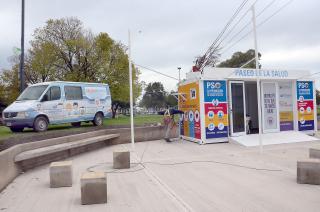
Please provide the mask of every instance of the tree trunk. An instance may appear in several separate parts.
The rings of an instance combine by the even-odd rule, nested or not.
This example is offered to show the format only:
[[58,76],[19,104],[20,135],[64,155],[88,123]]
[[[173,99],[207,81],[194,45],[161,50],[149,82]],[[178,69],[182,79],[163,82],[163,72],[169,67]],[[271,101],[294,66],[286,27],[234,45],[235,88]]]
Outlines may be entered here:
[[112,118],[114,119],[116,115],[117,110],[119,105],[120,104],[116,103],[112,106]]

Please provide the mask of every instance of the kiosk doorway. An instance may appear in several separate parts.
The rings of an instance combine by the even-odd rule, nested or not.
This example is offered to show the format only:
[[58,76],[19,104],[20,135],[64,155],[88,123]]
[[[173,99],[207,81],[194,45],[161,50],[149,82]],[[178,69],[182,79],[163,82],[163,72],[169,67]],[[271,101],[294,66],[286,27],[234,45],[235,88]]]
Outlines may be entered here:
[[247,134],[255,134],[259,132],[259,128],[258,109],[257,88],[257,83],[254,81],[246,81],[245,84],[246,111],[247,130]]
[[231,136],[239,136],[249,134],[253,134],[258,133],[259,128],[258,113],[257,90],[257,86],[256,82],[252,81],[246,81],[248,82],[240,81],[229,81],[229,91],[230,113],[230,132]]

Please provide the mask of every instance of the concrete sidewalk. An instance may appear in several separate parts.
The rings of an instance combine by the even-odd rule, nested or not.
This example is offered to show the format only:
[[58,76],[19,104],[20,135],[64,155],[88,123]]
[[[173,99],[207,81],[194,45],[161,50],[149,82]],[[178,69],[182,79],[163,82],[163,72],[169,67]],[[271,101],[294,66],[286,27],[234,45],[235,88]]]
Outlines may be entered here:
[[0,194],[0,211],[51,211],[55,212],[80,211],[199,211],[282,211],[318,212],[320,208],[320,186],[296,184],[296,160],[308,158],[308,147],[320,147],[320,142],[308,142],[265,146],[263,155],[259,155],[259,147],[244,147],[231,143],[200,145],[185,141],[178,141],[170,143],[161,140],[140,143],[136,143],[136,151],[131,156],[131,163],[138,163],[143,155],[143,165],[133,164],[131,169],[122,173],[107,173],[108,189],[108,204],[82,206],[80,202],[80,175],[88,169],[94,171],[112,171],[112,152],[117,149],[130,148],[130,144],[107,147],[99,150],[73,157],[74,187],[49,189],[49,176],[48,165],[37,168],[21,175]]

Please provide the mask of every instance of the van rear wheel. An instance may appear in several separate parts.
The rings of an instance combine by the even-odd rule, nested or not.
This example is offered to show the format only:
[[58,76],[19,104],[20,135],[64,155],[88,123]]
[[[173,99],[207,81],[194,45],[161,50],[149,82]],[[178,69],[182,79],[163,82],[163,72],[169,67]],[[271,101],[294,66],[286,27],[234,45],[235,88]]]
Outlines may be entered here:
[[104,118],[102,113],[97,113],[94,118],[93,123],[95,126],[102,126],[103,124],[103,120]]
[[41,116],[39,117],[38,117],[35,119],[33,127],[34,131],[39,132],[43,132],[47,130],[48,128],[48,122],[47,118],[46,118],[42,116]]
[[81,122],[74,122],[70,124],[74,127],[80,127],[81,126]]

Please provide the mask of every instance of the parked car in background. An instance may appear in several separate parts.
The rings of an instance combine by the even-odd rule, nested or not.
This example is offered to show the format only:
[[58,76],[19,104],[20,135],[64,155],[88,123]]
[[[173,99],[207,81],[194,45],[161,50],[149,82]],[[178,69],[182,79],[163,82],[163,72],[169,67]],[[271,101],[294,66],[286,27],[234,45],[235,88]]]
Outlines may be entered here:
[[111,97],[109,87],[107,84],[74,82],[54,81],[35,84],[28,87],[23,92],[16,100],[4,110],[2,116],[4,125],[10,128],[14,132],[21,132],[25,128],[33,128],[36,132],[46,131],[49,124],[55,124],[70,123],[74,126],[80,126],[82,122],[87,122],[92,121],[94,125],[98,126],[103,125],[104,118],[111,117]]

